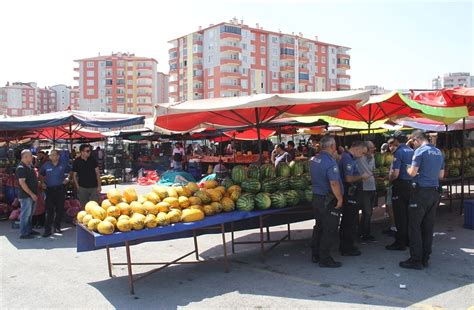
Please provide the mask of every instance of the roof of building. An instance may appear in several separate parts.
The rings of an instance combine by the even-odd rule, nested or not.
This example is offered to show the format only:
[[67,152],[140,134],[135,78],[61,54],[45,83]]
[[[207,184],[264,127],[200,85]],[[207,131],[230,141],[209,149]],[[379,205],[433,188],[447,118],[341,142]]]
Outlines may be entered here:
[[158,63],[156,59],[149,57],[143,57],[135,56],[134,54],[124,53],[112,53],[112,55],[99,56],[74,60],[76,62],[84,61],[101,60],[119,59],[130,60],[138,61],[142,60],[144,61],[148,61],[150,60],[155,62]]

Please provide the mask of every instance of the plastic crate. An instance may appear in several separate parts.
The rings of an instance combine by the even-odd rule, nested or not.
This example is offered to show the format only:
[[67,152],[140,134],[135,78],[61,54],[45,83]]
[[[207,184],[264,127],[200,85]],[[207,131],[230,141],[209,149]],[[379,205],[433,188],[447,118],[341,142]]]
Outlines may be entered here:
[[464,201],[464,228],[470,229],[474,229],[474,200],[468,200]]

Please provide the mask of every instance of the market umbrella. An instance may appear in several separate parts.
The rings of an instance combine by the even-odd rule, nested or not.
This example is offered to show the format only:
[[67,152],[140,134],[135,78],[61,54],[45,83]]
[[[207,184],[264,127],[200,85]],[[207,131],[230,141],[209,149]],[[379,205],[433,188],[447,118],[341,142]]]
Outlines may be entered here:
[[58,140],[62,139],[66,140],[73,139],[75,140],[80,139],[90,139],[88,140],[97,139],[101,139],[105,137],[103,134],[98,131],[91,130],[84,128],[77,124],[72,126],[71,131],[68,126],[62,126],[46,128],[41,128],[32,133],[27,137],[39,139]]
[[[248,129],[239,131],[235,130],[236,131],[227,131],[223,133],[226,136],[232,138],[236,140],[245,140],[250,141],[259,139],[258,135],[257,130],[256,128],[252,128]],[[275,134],[276,131],[271,129],[261,128],[260,131],[260,138],[267,139]]]
[[[367,101],[370,91],[339,91],[337,92],[315,92],[288,94],[260,94],[248,96],[225,98],[218,98],[199,100],[194,100],[177,103],[160,104],[156,106],[155,114],[156,118],[155,124],[162,128],[173,131],[190,131],[201,126],[205,126],[217,128],[232,128],[244,126],[251,126],[257,129],[258,141],[261,137],[260,132],[261,126],[273,120],[286,115],[298,116],[305,115],[315,115]],[[259,151],[261,157],[261,143],[259,142]]]

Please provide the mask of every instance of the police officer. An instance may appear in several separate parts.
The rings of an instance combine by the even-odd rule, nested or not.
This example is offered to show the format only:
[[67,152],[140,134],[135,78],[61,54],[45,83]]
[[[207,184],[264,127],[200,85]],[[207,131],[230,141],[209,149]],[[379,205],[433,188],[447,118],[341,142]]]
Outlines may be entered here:
[[339,168],[344,187],[344,201],[342,211],[342,218],[340,230],[340,247],[341,255],[346,256],[358,256],[362,254],[355,245],[355,240],[357,233],[357,227],[359,212],[359,208],[362,189],[362,181],[367,179],[371,176],[366,173],[361,175],[357,167],[356,159],[360,158],[368,153],[368,148],[366,143],[362,141],[355,141],[348,151],[344,151],[339,162]]
[[313,230],[312,247],[312,261],[319,264],[320,267],[334,268],[340,267],[342,263],[334,261],[330,254],[330,249],[337,238],[338,227],[340,219],[340,209],[343,203],[343,185],[341,180],[337,163],[333,156],[336,151],[336,143],[333,137],[325,136],[320,140],[321,152],[310,160],[310,170],[312,181],[313,198],[312,203],[316,221],[316,224]]
[[439,179],[444,178],[444,159],[440,150],[433,145],[429,143],[428,139],[424,133],[420,130],[415,130],[409,142],[415,149],[411,166],[407,168],[408,174],[413,177],[413,194],[410,200],[408,211],[409,220],[408,233],[410,244],[410,259],[399,263],[400,267],[412,269],[423,269],[423,267],[428,267],[430,255],[432,250],[433,230],[436,209],[440,201],[439,186]]
[[413,150],[405,144],[406,139],[401,133],[397,133],[387,141],[390,150],[393,154],[393,160],[389,174],[389,181],[392,182],[392,205],[394,216],[395,225],[397,229],[396,235],[396,239],[393,244],[385,246],[387,250],[394,250],[405,251],[408,244],[408,208],[411,190],[412,188],[412,177],[408,174],[406,169],[411,163],[414,154]]

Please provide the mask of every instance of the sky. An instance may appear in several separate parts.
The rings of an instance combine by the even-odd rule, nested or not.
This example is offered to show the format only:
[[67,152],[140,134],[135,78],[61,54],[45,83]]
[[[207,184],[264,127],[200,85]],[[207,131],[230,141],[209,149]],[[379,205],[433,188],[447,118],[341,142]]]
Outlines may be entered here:
[[378,85],[388,89],[431,88],[431,78],[450,72],[474,72],[474,37],[473,22],[474,4],[470,1],[461,2],[447,1],[365,1],[243,0],[200,1],[106,0],[22,0],[22,1],[0,1],[0,85],[4,86],[7,81],[37,82],[40,87],[61,84],[74,85],[74,60],[117,52],[129,52],[139,56],[157,58],[159,71],[168,72],[168,60],[169,40],[197,31],[198,27],[230,20],[234,17],[244,20],[245,24],[253,26],[257,23],[266,30],[301,33],[310,39],[317,35],[320,41],[351,47],[351,87],[358,88],[368,85]]

